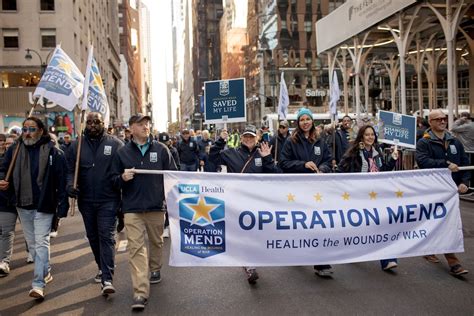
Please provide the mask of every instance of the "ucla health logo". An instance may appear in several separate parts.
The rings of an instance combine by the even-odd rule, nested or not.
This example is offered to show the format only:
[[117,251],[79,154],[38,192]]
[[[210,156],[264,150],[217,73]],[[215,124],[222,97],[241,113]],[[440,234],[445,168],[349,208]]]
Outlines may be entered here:
[[225,205],[224,201],[214,198],[202,196],[195,196],[180,200],[179,205],[180,228],[181,234],[181,251],[188,254],[202,258],[206,258],[212,256],[225,252]]

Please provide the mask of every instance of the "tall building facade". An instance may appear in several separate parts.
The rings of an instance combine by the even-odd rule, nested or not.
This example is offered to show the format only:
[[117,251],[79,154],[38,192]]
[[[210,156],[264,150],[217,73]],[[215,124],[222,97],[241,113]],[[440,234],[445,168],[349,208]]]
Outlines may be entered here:
[[[0,43],[0,113],[4,116],[0,120],[0,129],[7,129],[13,117],[24,118],[24,113],[30,109],[31,95],[40,79],[42,73],[45,69],[56,45],[60,43],[62,48],[71,58],[81,71],[85,72],[90,41],[94,46],[94,56],[98,63],[111,109],[111,124],[115,122],[120,115],[119,95],[120,91],[120,77],[118,48],[119,44],[118,35],[117,0],[97,1],[65,1],[43,0],[39,1],[21,0],[5,0],[0,3],[0,28],[2,39]],[[60,108],[51,108],[49,114],[39,111],[35,114],[50,116],[55,111],[60,111]]]
[[153,107],[152,84],[152,71],[151,48],[151,36],[150,13],[149,9],[142,3],[140,9],[140,41],[140,48],[141,70],[142,74],[141,79],[141,91],[142,113],[145,113],[149,115],[153,118],[153,112],[152,107]]

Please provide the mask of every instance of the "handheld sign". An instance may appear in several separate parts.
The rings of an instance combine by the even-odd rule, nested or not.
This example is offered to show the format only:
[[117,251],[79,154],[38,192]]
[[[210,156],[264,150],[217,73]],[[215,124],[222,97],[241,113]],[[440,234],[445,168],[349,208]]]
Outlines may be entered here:
[[240,79],[221,80],[204,82],[204,97],[205,119],[205,124],[225,123],[244,122],[246,121],[245,86],[245,78],[238,78]]
[[379,120],[382,125],[379,129],[379,140],[380,142],[398,146],[406,147],[415,149],[416,145],[416,119],[414,116],[406,115],[401,114],[392,112],[384,111],[379,111]]

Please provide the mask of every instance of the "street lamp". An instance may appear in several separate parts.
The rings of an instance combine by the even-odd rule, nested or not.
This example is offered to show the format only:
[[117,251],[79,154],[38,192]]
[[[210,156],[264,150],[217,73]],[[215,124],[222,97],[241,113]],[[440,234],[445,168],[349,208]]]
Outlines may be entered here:
[[[35,53],[38,57],[40,61],[40,80],[43,75],[47,67],[47,65],[43,60],[41,56],[37,51],[33,49],[28,48],[24,51],[26,51],[25,59],[30,61],[33,57],[31,53]],[[45,111],[45,116],[44,120],[45,127],[48,131],[48,120],[47,103],[48,102],[43,99]],[[49,58],[53,50],[51,50],[48,54],[46,58],[46,63]]]

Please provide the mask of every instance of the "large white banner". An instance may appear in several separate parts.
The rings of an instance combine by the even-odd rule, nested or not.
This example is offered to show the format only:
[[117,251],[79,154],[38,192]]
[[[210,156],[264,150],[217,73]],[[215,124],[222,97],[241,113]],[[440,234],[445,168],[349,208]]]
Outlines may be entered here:
[[339,44],[356,35],[416,2],[416,0],[353,0],[347,1],[321,20],[317,21],[316,28],[317,50],[318,54]]
[[165,186],[171,233],[171,245],[170,266],[283,266],[345,263],[415,256],[437,253],[464,252],[457,188],[448,169],[371,173],[339,174],[286,174],[266,175],[175,172],[165,173]]

